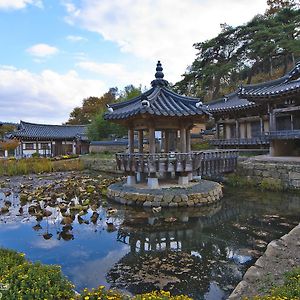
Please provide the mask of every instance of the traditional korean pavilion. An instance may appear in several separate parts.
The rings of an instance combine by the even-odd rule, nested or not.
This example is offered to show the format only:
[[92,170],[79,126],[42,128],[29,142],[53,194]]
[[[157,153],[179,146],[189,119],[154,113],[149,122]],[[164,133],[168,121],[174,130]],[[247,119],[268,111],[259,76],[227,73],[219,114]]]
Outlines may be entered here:
[[[170,89],[168,81],[164,79],[163,69],[159,60],[156,69],[155,78],[151,83],[152,88],[131,100],[114,104],[108,107],[109,112],[105,113],[105,119],[122,125],[128,128],[128,153],[123,153],[117,154],[117,162],[119,169],[124,170],[127,175],[127,184],[131,185],[136,183],[136,179],[135,174],[139,179],[147,176],[148,187],[153,188],[158,187],[158,177],[177,176],[179,184],[186,184],[192,176],[192,172],[197,168],[197,154],[191,152],[191,137],[190,132],[195,123],[203,123],[208,120],[210,113],[207,112],[200,99],[183,96],[176,93]],[[134,145],[135,133],[137,133],[138,145],[138,149],[134,149]],[[155,134],[159,132],[160,142],[155,138],[159,135]]]
[[222,148],[259,149],[270,147],[270,156],[300,156],[300,61],[293,69],[284,76],[276,80],[252,85],[242,86],[234,92],[209,103],[206,109],[214,116],[216,123],[216,139],[209,141],[213,145]]

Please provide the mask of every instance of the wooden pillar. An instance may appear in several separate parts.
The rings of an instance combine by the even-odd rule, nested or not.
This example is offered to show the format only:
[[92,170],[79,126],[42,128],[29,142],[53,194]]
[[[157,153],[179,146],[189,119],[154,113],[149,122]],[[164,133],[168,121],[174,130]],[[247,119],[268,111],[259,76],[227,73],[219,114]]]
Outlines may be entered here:
[[268,105],[269,121],[269,129],[270,133],[272,131],[276,131],[276,119],[274,111],[273,113],[273,108],[269,103]]
[[149,152],[152,154],[156,153],[155,152],[155,129],[152,125],[150,128],[149,126]]
[[138,133],[138,151],[139,153],[143,153],[143,130],[139,130]]
[[291,126],[291,130],[294,130],[294,121],[293,114],[290,115]]
[[186,130],[183,126],[180,130],[180,151],[183,153],[187,152],[186,151]]
[[236,119],[235,124],[236,124],[235,133],[236,138],[239,138],[240,136],[240,124],[238,119]]
[[186,132],[186,152],[191,152],[191,136],[190,129],[187,129]]
[[223,139],[226,139],[227,138],[226,133],[227,127],[226,129],[226,125],[227,124],[223,123]]
[[134,132],[133,128],[129,128],[128,131],[128,147],[129,153],[134,153]]
[[270,131],[276,131],[276,117],[274,112],[272,111],[270,114]]
[[216,123],[216,138],[219,139],[220,139],[220,124],[218,123]]
[[260,127],[261,135],[265,134],[264,133],[264,123],[263,116],[260,116]]
[[164,133],[164,149],[165,153],[168,153],[169,151],[169,130],[165,130]]

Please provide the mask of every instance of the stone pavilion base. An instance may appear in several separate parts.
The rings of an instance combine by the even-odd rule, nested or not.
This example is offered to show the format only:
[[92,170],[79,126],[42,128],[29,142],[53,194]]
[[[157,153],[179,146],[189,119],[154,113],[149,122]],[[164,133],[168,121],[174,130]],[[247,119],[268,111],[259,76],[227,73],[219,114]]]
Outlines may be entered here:
[[108,198],[112,199],[121,204],[150,207],[176,207],[199,206],[214,203],[220,200],[222,196],[222,186],[218,183],[206,180],[200,180],[198,181],[189,183],[183,187],[172,181],[168,181],[160,183],[160,189],[149,189],[146,184],[138,184],[130,186],[125,183],[116,183],[109,186],[107,193]]

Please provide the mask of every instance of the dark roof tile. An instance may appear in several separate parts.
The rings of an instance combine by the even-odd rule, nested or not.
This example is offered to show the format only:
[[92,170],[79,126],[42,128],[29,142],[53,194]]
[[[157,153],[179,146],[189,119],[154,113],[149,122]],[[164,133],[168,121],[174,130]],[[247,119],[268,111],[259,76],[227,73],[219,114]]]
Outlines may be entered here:
[[[197,107],[196,104],[200,102],[200,99],[180,95],[169,89],[167,81],[163,79],[162,68],[160,62],[158,62],[155,75],[156,79],[151,82],[152,88],[142,94],[141,95],[130,100],[119,103],[113,104],[111,106],[112,111],[105,114],[104,118],[108,120],[126,119],[136,115],[145,114],[149,114],[159,116],[167,116],[175,117],[195,115],[210,115],[203,106]],[[149,106],[143,106],[142,101],[148,100]]]
[[35,139],[72,139],[87,140],[87,126],[83,125],[54,125],[38,124],[21,121],[20,123],[19,130],[10,133],[11,137],[23,138],[30,139],[30,138]]

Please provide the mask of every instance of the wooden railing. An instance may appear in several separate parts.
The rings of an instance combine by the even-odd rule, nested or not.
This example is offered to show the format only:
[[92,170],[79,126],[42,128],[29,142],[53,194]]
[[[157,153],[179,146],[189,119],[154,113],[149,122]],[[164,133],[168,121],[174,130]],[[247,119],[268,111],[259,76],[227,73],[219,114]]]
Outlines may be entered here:
[[126,153],[120,153],[116,154],[117,168],[122,171],[127,172],[140,172],[144,173],[165,172],[196,172],[200,175],[215,175],[234,171],[237,165],[238,151],[236,150],[210,150],[212,151],[207,151],[184,153],[158,153],[152,154],[146,153],[140,154],[136,153],[132,154]]
[[300,139],[300,130],[279,130],[277,131],[271,131],[268,133],[268,137],[271,139]]
[[240,138],[220,139],[215,139],[209,140],[209,144],[216,146],[237,146],[262,145],[269,145],[269,136],[260,136],[262,137],[248,138]]

